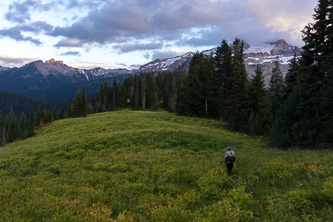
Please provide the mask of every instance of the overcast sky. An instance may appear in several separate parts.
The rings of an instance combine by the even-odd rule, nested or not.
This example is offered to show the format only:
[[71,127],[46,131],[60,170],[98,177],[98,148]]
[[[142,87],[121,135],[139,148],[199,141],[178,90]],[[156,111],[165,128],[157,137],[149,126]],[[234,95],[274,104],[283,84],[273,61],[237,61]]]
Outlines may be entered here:
[[21,66],[31,61],[40,60],[46,61],[53,58],[73,67],[84,68],[102,67],[107,68],[127,68],[131,69],[157,58],[167,58],[177,56],[189,51],[195,52],[213,48],[219,45],[223,38],[230,42],[237,37],[251,44],[256,44],[284,39],[290,44],[302,46],[302,35],[301,31],[307,23],[311,22],[314,9],[318,4],[317,0],[43,0],[0,0],[0,66],[8,67]]

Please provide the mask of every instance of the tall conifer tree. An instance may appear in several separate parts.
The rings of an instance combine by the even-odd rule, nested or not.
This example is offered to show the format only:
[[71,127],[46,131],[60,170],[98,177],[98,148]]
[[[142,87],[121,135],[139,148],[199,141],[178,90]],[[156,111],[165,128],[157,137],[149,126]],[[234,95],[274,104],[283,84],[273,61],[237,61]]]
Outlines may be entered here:
[[249,82],[247,97],[245,105],[246,110],[248,119],[246,117],[247,124],[246,126],[247,130],[250,135],[268,135],[270,130],[271,122],[271,104],[268,92],[265,88],[265,84],[262,70],[260,65],[257,65],[255,72],[255,74]]
[[22,140],[23,139],[25,138],[26,126],[26,117],[24,113],[25,112],[22,112],[20,121],[19,136],[20,136]]
[[118,89],[116,77],[115,75],[114,78],[112,90],[112,111],[115,111],[117,107],[117,92],[118,91],[117,87]]
[[294,90],[297,85],[298,76],[299,72],[299,65],[297,59],[296,53],[295,52],[294,57],[292,60],[290,60],[288,71],[284,79],[284,83],[283,85],[281,99],[282,97],[282,103],[285,101]]
[[35,134],[34,129],[35,125],[34,114],[34,110],[33,105],[31,108],[29,122],[29,127],[28,136],[31,136]]
[[127,95],[126,88],[123,82],[120,86],[119,90],[118,97],[119,108],[123,108],[127,106]]
[[45,115],[44,111],[44,107],[43,94],[41,95],[41,99],[38,112],[38,122],[39,126],[42,126],[44,122],[44,115]]
[[76,95],[75,100],[75,115],[76,117],[80,117],[82,114],[82,97],[79,86],[78,86]]
[[272,70],[272,73],[269,85],[270,95],[272,105],[272,109],[273,119],[275,119],[275,115],[276,111],[280,108],[282,102],[282,98],[283,80],[282,73],[280,67],[280,63],[277,57],[276,60],[274,62],[274,66]]
[[138,110],[139,108],[139,92],[138,77],[136,73],[134,76],[134,80],[133,95],[131,103],[132,103],[132,106],[134,110]]
[[3,140],[4,123],[1,110],[0,111],[0,147],[3,143],[2,139]]
[[141,101],[142,109],[145,110],[146,104],[146,73],[141,73],[140,78],[141,76]]
[[227,42],[226,40],[223,40],[221,44],[216,50],[214,60],[214,68],[217,81],[215,83],[215,87],[220,90],[219,91],[218,93],[219,99],[218,98],[219,103],[218,112],[221,120],[226,121],[228,120],[229,100],[229,93],[231,88],[232,66],[232,60],[231,62],[232,55],[231,48]]
[[329,117],[324,121],[328,122],[332,122],[332,118],[324,112],[330,111],[322,107],[327,107],[323,101],[323,95],[327,95],[329,94],[324,92],[331,87],[324,87],[324,84],[329,83],[331,78],[332,72],[329,71],[332,66],[333,41],[332,34],[332,18],[333,2],[330,0],[319,0],[318,6],[315,10],[314,18],[314,22],[306,26],[303,32],[303,40],[305,44],[302,48],[302,57],[300,60],[301,71],[300,82],[300,94],[299,103],[297,107],[297,114],[300,118],[298,122],[295,125],[295,132],[297,144],[304,147],[317,147],[321,142],[324,129],[323,116]]
[[81,115],[82,117],[86,117],[86,116],[88,112],[88,103],[85,91],[85,88],[83,84],[82,86],[81,101]]
[[18,136],[19,132],[18,129],[17,120],[15,116],[12,108],[11,108],[9,116],[6,119],[6,141],[10,143],[10,142],[14,142]]

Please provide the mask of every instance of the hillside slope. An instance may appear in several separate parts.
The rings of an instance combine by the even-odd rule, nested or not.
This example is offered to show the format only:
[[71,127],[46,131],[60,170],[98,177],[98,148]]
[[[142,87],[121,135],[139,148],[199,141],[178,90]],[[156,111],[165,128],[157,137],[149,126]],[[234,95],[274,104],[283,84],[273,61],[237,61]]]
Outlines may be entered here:
[[[226,131],[224,123],[213,120],[177,116],[164,112],[146,112],[120,111],[92,115],[85,118],[68,119],[55,122],[38,130],[34,137],[18,142],[0,148],[0,218],[4,221],[133,221],[260,221],[296,221],[314,218],[333,221],[333,154],[328,151],[306,151],[292,150],[286,151],[269,149],[262,138],[252,138],[242,134]],[[232,145],[236,153],[237,160],[232,177],[227,177],[223,157],[227,145]]]

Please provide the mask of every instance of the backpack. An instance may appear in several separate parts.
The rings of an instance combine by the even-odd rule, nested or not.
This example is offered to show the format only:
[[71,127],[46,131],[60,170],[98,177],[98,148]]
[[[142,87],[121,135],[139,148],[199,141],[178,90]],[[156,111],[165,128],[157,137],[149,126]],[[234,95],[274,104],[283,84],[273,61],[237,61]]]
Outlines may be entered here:
[[227,155],[229,156],[226,157],[226,161],[227,163],[231,163],[235,162],[236,159],[234,151],[227,151]]

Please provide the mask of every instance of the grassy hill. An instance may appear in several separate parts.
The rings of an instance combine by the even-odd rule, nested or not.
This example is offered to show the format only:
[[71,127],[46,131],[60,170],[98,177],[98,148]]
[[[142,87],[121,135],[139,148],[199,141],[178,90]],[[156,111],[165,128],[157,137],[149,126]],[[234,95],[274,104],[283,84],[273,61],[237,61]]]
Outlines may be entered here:
[[[267,147],[265,140],[227,131],[223,123],[213,120],[183,117],[163,112],[147,112],[120,111],[92,115],[85,118],[69,119],[58,121],[39,129],[34,137],[0,147],[0,221],[169,221],[333,221],[333,156],[331,151],[274,150]],[[229,144],[236,152],[237,160],[231,177],[227,177],[223,156]]]

